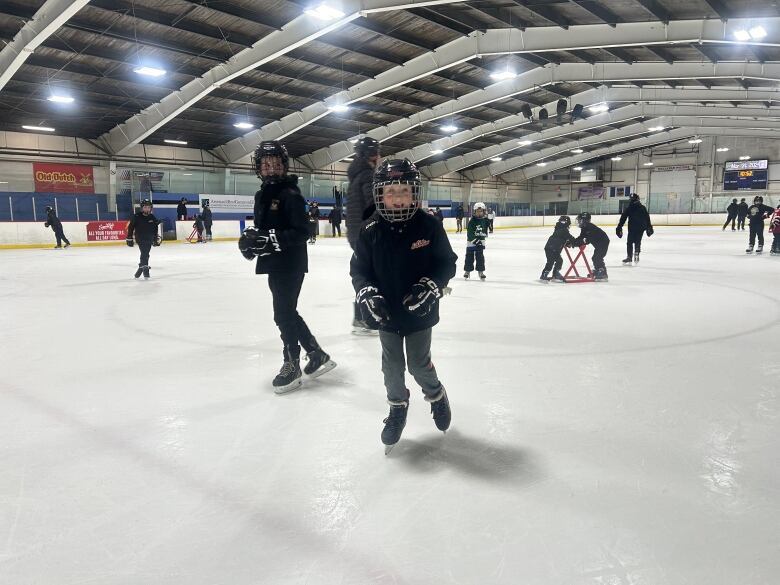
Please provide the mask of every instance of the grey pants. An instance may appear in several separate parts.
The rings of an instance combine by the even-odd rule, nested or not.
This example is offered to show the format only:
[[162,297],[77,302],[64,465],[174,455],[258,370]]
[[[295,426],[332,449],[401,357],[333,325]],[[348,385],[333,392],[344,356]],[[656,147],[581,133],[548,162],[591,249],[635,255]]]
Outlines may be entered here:
[[[398,334],[380,331],[379,335],[382,348],[382,371],[389,401],[404,401],[409,399],[409,393],[405,383],[405,363],[416,381],[421,387],[424,394],[429,397],[435,396],[442,387],[431,359],[430,347],[433,329],[429,328],[403,337]],[[404,354],[404,339],[406,344],[406,358]]]

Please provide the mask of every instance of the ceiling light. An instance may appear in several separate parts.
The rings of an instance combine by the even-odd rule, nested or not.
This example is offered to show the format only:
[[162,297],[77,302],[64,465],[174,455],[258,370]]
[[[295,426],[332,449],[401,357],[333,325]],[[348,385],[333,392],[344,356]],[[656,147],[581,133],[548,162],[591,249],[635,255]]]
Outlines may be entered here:
[[160,77],[166,74],[166,70],[153,67],[143,66],[134,69],[135,73],[152,77]]
[[622,157],[617,156],[610,159],[613,161],[621,161],[622,159]]
[[739,30],[734,31],[734,37],[739,41],[746,41],[750,40],[750,36],[749,32],[743,29]]
[[592,105],[587,108],[592,112],[597,113],[605,112],[609,110],[609,105],[606,103],[601,103]]
[[540,162],[536,164],[538,165],[537,166],[543,167],[547,165],[547,163],[545,162]]
[[344,17],[345,13],[337,9],[329,6],[324,2],[315,7],[307,8],[304,12],[308,15],[313,16],[321,20],[333,20]]
[[183,176],[192,176],[192,173],[183,173]]
[[235,128],[244,129],[249,129],[254,128],[254,124],[244,121],[240,122],[238,122],[233,124]]
[[50,127],[38,126],[23,125],[22,128],[28,130],[35,131],[50,132],[54,132],[55,128]]
[[593,172],[593,169],[587,169],[583,172],[589,173]]
[[328,107],[330,111],[338,113],[342,113],[348,111],[349,107],[348,105],[344,104],[338,104],[336,105]]
[[654,126],[647,129],[651,132],[653,132],[661,131],[665,128],[662,126]]
[[496,81],[500,81],[515,78],[517,75],[517,73],[509,69],[505,69],[507,70],[497,71],[490,74],[490,78]]
[[727,147],[720,147],[715,150],[718,152],[725,152],[729,151],[729,148]]
[[431,154],[435,155],[438,154],[440,154],[444,151],[441,149],[433,149],[432,151],[431,149]]
[[584,150],[579,148],[574,148],[576,149],[571,149],[571,152],[576,154],[580,154],[584,152]]
[[574,167],[573,170],[578,171],[582,171],[583,169],[583,167]]
[[688,143],[693,144],[698,144],[704,141],[700,138],[689,139]]
[[186,145],[189,144],[185,141],[169,139],[164,139],[164,142],[169,144],[182,145]]
[[653,166],[654,163],[652,162],[646,162],[645,161],[644,166]]
[[531,145],[533,142],[529,140],[518,141],[518,145],[523,147]]
[[450,124],[446,124],[448,125],[441,126],[441,129],[446,132],[454,132],[458,130],[457,126]]
[[74,98],[70,96],[63,95],[59,95],[51,94],[47,99],[52,102],[57,103],[70,103],[74,102]]
[[767,36],[767,32],[762,26],[758,25],[749,29],[749,33],[750,37],[754,40],[760,40]]
[[500,162],[502,161],[502,157],[494,157],[490,159],[493,162]]
[[739,160],[749,160],[751,157],[748,155],[744,155],[739,157]]

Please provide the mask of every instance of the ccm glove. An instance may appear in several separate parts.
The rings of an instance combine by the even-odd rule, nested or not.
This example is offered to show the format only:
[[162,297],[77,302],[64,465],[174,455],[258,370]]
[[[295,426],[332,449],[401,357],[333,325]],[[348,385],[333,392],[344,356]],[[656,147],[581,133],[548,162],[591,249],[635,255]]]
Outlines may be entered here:
[[160,246],[162,241],[159,235],[157,235],[153,243],[153,246],[156,247]]
[[654,230],[652,226],[651,226],[647,228],[646,233],[648,237],[652,236],[654,232]]
[[616,229],[616,235],[619,237],[617,238],[622,238],[623,236],[623,231],[622,227],[618,226]]
[[126,245],[129,247],[133,247],[134,245],[134,240],[132,237],[128,237],[126,240]]
[[281,248],[277,242],[275,230],[265,230],[250,226],[244,230],[239,240],[238,247],[244,257],[251,260],[256,256],[265,256],[275,252],[280,252]]
[[381,295],[376,287],[372,286],[366,286],[359,291],[356,296],[356,300],[363,320],[372,327],[377,327],[380,325],[389,323],[390,317],[389,307],[385,298]]
[[442,292],[436,283],[431,279],[427,277],[422,277],[419,282],[413,285],[411,291],[403,299],[403,304],[406,310],[418,317],[423,317],[431,312],[438,300],[442,296]]

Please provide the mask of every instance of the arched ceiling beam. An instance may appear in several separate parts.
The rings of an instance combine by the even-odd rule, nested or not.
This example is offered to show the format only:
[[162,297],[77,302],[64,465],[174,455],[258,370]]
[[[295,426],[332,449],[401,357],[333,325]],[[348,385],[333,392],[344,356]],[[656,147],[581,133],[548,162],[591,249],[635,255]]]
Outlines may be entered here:
[[47,0],[44,4],[14,37],[13,41],[7,44],[0,52],[0,91],[37,47],[56,31],[68,20],[90,1],[88,0]]

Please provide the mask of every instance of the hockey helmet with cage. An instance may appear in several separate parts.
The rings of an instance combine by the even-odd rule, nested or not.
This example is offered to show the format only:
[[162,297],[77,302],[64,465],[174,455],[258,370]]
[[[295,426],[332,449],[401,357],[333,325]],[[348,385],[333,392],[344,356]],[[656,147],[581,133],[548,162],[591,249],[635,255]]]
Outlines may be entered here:
[[146,206],[153,207],[153,204],[151,200],[147,198],[144,198],[140,203],[140,208],[142,208]]
[[753,203],[755,204],[759,204],[763,203],[763,197],[758,195],[754,197]]
[[[287,176],[289,168],[289,156],[286,148],[280,141],[262,141],[257,147],[252,158],[252,166],[256,175],[264,184],[269,183],[275,183]],[[283,169],[281,174],[268,174],[264,175],[262,169],[262,158],[279,157]]]
[[576,218],[578,226],[581,228],[586,225],[590,223],[592,218],[590,212],[581,212]]
[[485,203],[481,202],[478,202],[474,204],[474,211],[480,209],[484,211],[487,209]]
[[357,156],[363,158],[368,158],[379,155],[380,145],[376,139],[369,137],[362,137],[355,143],[354,151]]
[[[400,222],[409,220],[419,208],[421,183],[420,174],[416,166],[406,157],[405,159],[386,159],[377,168],[374,175],[373,188],[374,201],[377,211],[381,217],[390,222]],[[392,185],[409,185],[411,192],[411,205],[402,208],[387,207],[384,202],[384,188]]]
[[568,229],[571,225],[571,218],[567,215],[561,215],[556,223],[567,228]]

